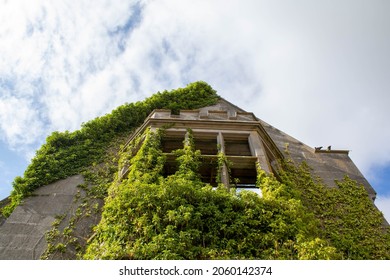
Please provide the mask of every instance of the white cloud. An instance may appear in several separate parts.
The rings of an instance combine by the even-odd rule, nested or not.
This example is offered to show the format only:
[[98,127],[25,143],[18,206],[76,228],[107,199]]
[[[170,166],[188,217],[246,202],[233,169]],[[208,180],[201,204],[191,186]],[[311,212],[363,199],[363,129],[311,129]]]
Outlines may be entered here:
[[[322,2],[301,1],[297,4],[283,1],[261,2],[257,1],[242,3],[241,1],[223,2],[192,2],[158,1],[147,7],[144,22],[137,31],[139,36],[131,39],[151,43],[154,51],[161,51],[164,38],[170,43],[175,53],[172,57],[169,52],[160,54],[165,69],[148,69],[145,73],[164,73],[173,80],[172,85],[177,81],[202,79],[207,81],[228,99],[242,107],[255,112],[258,116],[310,145],[331,145],[335,148],[352,150],[351,156],[366,175],[373,164],[382,165],[390,162],[390,147],[386,144],[390,138],[390,131],[382,129],[387,126],[390,113],[386,105],[390,104],[389,81],[390,57],[387,52],[390,46],[389,19],[384,11],[389,8],[389,3],[374,1],[368,7],[364,1]],[[149,44],[141,44],[147,50],[152,48]],[[150,57],[141,55],[144,61],[150,61]],[[177,68],[169,69],[172,64]]]
[[31,105],[32,101],[27,99],[19,99],[15,97],[10,97],[6,98],[0,99],[0,129],[5,133],[2,140],[7,140],[13,146],[21,146],[23,151],[23,146],[34,143],[34,139],[41,136],[43,131],[39,119],[37,110]]
[[390,223],[390,196],[378,196],[375,201],[376,206],[379,208],[379,209],[384,215],[387,221]]
[[[126,26],[127,36],[130,31],[126,24],[131,12],[130,7],[137,2],[133,1],[124,2],[101,1],[96,5],[86,1],[78,1],[69,5],[64,2],[40,1],[13,1],[0,3],[0,39],[2,43],[0,47],[0,117],[2,122],[0,126],[4,139],[16,150],[35,143],[35,147],[53,130],[77,129],[82,122],[109,111],[114,107],[109,101],[117,99],[113,88],[97,89],[92,87],[88,93],[82,92],[85,84],[97,80],[93,77],[101,77],[101,73],[120,52],[117,45],[121,35],[113,37],[109,33]],[[125,102],[123,95],[120,101],[115,102],[115,106]],[[101,78],[108,80],[110,76]]]
[[[139,100],[157,91],[181,87],[191,81],[204,80],[218,90],[219,94],[241,107],[253,112],[259,117],[312,146],[320,145],[352,150],[351,156],[365,175],[372,167],[390,163],[390,131],[385,129],[390,118],[389,103],[390,35],[389,31],[390,19],[386,13],[390,7],[390,3],[372,0],[368,6],[365,1],[293,1],[139,1],[77,1],[71,4],[42,0],[0,2],[0,105],[5,110],[0,112],[0,120],[16,122],[12,125],[2,122],[0,129],[6,140],[14,146],[32,145],[31,139],[42,139],[53,130],[77,129],[82,122],[110,111],[121,103]],[[13,106],[22,108],[26,115],[21,114]]]

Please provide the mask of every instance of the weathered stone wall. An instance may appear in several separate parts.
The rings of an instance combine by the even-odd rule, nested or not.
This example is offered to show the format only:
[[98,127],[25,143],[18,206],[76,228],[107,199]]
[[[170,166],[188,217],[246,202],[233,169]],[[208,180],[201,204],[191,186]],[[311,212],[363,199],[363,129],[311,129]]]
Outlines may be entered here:
[[374,200],[376,196],[376,192],[362,174],[350,158],[348,153],[340,153],[336,151],[322,152],[321,153],[317,152],[312,148],[279,130],[265,122],[261,121],[263,126],[274,142],[287,158],[289,157],[297,163],[301,163],[302,161],[306,161],[313,171],[313,175],[319,176],[326,185],[330,187],[335,186],[335,180],[342,180],[346,175],[361,184],[363,184],[367,191],[369,196]]
[[81,200],[75,200],[75,195],[85,192],[76,186],[84,183],[84,178],[80,175],[76,175],[66,179],[58,181],[49,185],[43,186],[35,191],[32,196],[28,197],[20,204],[0,227],[0,259],[10,259],[14,260],[19,259],[27,260],[34,259],[39,259],[48,246],[45,237],[45,233],[52,228],[52,225],[58,216],[65,215],[70,215],[75,212]]
[[[84,179],[80,174],[71,177],[37,189],[32,196],[25,199],[22,204],[17,207],[8,219],[0,218],[0,259],[39,259],[48,247],[45,235],[51,228],[57,217],[62,216],[58,229],[62,232],[72,220],[72,238],[76,239],[75,244],[67,242],[65,235],[57,237],[53,244],[66,244],[65,250],[53,252],[46,257],[50,259],[77,259],[77,246],[84,248],[91,233],[91,228],[100,221],[100,211],[94,212],[81,207],[85,203],[86,187],[81,188],[77,187],[84,183]],[[289,157],[297,163],[304,161],[313,169],[313,174],[320,177],[327,186],[331,187],[335,186],[335,180],[342,180],[346,174],[352,179],[364,185],[370,197],[374,200],[376,193],[349,157],[347,152],[338,153],[333,151],[319,152],[268,124],[260,120],[261,128],[253,114],[250,114],[222,99],[217,105],[202,108],[198,111],[185,111],[172,119],[176,120],[179,118],[182,122],[194,120],[200,123],[204,120],[215,120],[214,129],[218,129],[222,124],[229,125],[228,121],[241,121],[236,125],[235,130],[239,131],[246,120],[260,129],[262,136],[272,149],[278,157]],[[164,110],[157,110],[152,117],[157,120],[171,117],[170,111]],[[88,207],[96,205],[95,209],[102,209],[103,199],[92,199],[88,201]],[[239,154],[250,154],[247,150],[237,151],[241,144],[234,143],[233,150]],[[206,127],[200,126],[204,131],[210,126],[209,122]],[[81,214],[75,212],[83,210],[88,212]],[[8,201],[2,200],[0,204],[4,204]],[[222,122],[219,118],[223,118],[227,122]]]

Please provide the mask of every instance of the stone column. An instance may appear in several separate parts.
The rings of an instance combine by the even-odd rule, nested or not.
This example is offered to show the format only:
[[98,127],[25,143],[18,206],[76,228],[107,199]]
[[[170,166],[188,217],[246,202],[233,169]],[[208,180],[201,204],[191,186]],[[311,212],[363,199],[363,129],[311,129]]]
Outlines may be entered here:
[[252,155],[257,157],[257,161],[262,169],[268,173],[270,173],[270,168],[269,164],[268,159],[265,153],[265,149],[263,144],[260,138],[258,133],[256,131],[252,131],[249,136],[249,139],[248,139],[252,154]]
[[[221,171],[221,182],[225,187],[229,189],[230,187],[229,180],[230,182],[229,178],[228,167],[227,169],[226,163],[224,163],[221,168],[220,173]],[[220,148],[219,152],[225,154],[225,146],[223,136],[221,132],[219,132],[218,135],[217,140],[217,144],[218,144]]]

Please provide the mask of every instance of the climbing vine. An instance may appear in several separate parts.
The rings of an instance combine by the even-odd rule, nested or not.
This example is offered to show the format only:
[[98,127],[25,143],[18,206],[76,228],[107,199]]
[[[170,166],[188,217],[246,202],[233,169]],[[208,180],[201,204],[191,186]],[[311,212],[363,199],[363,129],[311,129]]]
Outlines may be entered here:
[[247,259],[256,258],[275,259],[320,258],[325,259],[340,258],[335,248],[326,241],[317,236],[315,217],[306,213],[305,208],[299,200],[277,194],[287,187],[259,169],[258,185],[265,189],[265,194],[263,198],[252,192],[244,191],[237,194],[224,188],[213,189],[210,185],[203,183],[197,171],[200,164],[200,151],[195,151],[191,132],[186,139],[183,148],[176,151],[178,166],[178,172],[165,178],[162,174],[165,158],[160,148],[161,131],[156,133],[148,131],[142,146],[131,160],[128,175],[120,181],[113,182],[109,190],[109,196],[104,207],[102,219],[96,230],[96,234],[86,251],[85,258],[90,259]]
[[[347,178],[338,184],[338,188],[328,189],[320,181],[313,179],[307,164],[296,165],[287,161],[283,162],[278,179],[258,168],[257,186],[261,188],[263,197],[249,191],[235,192],[222,187],[214,189],[209,185],[202,182],[198,170],[201,163],[201,152],[195,150],[191,130],[187,135],[182,148],[174,152],[177,156],[178,168],[175,174],[166,177],[162,176],[166,156],[161,152],[160,141],[164,130],[153,132],[147,131],[140,148],[131,158],[128,172],[126,177],[112,183],[109,189],[109,196],[103,210],[103,217],[96,229],[96,235],[88,246],[84,257],[88,259],[264,259],[389,259],[389,232],[381,226],[383,218],[370,201],[363,187]],[[129,149],[122,154],[122,158],[129,158]],[[226,164],[223,155],[220,155],[221,164]],[[358,217],[366,215],[364,219]]]
[[95,165],[103,162],[107,147],[119,137],[129,134],[144,121],[145,118],[155,109],[161,108],[170,109],[177,113],[179,109],[193,109],[215,104],[219,96],[215,92],[207,83],[200,81],[188,85],[187,87],[169,91],[159,92],[141,102],[126,104],[120,106],[108,114],[82,124],[81,129],[73,132],[54,132],[46,138],[46,142],[36,152],[34,157],[22,176],[16,177],[13,182],[13,189],[10,196],[11,202],[0,211],[6,217],[10,215],[15,207],[20,203],[22,199],[30,194],[39,187],[81,172],[91,165]]
[[[177,173],[167,176],[163,174],[166,157],[161,148],[161,139],[165,130],[147,131],[120,150],[112,148],[124,142],[124,136],[133,131],[154,108],[169,108],[175,113],[181,108],[191,109],[209,105],[217,102],[217,94],[204,82],[197,82],[183,89],[168,92],[158,93],[145,101],[121,106],[109,114],[84,124],[80,130],[73,132],[54,132],[39,150],[22,177],[15,178],[11,204],[3,208],[4,215],[9,215],[17,204],[38,187],[64,177],[82,172],[88,183],[83,190],[87,193],[73,217],[58,217],[46,236],[49,246],[43,257],[47,258],[56,253],[62,253],[70,247],[77,248],[77,257],[89,259],[390,259],[390,231],[383,224],[383,217],[369,198],[364,187],[347,177],[337,183],[337,187],[329,188],[313,176],[306,163],[296,164],[288,160],[283,161],[277,178],[258,167],[257,186],[262,190],[262,197],[250,191],[234,192],[223,187],[219,176],[216,181],[221,185],[214,190],[211,185],[203,182],[198,171],[202,163],[201,153],[195,149],[192,133],[189,129],[182,148],[174,151],[177,161]],[[101,213],[102,218],[87,241],[76,240],[77,223],[89,216]],[[218,171],[224,166],[231,167],[225,155],[219,152],[217,159]],[[69,220],[68,226],[61,224]]]
[[320,180],[314,180],[311,175],[310,168],[305,162],[300,165],[295,165],[290,162],[285,162],[281,174],[282,180],[289,190],[286,195],[292,195],[301,200],[303,205],[315,216],[319,224],[319,235],[330,242],[338,251],[343,259],[390,259],[390,233],[389,228],[384,226],[384,220],[383,216],[374,205],[364,187],[348,177],[336,182],[337,187],[333,188],[325,187]]

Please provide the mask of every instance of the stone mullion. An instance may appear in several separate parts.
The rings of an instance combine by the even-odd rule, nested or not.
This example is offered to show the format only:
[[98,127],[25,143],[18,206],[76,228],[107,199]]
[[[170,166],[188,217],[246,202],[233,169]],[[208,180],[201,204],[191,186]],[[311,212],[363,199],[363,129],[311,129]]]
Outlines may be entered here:
[[[225,187],[229,189],[230,188],[230,184],[228,168],[226,164],[226,162],[224,162],[222,166],[220,171],[221,173],[221,182]],[[225,145],[223,136],[221,132],[219,132],[217,138],[217,144],[218,144],[220,148],[220,152],[224,154],[225,156]]]

